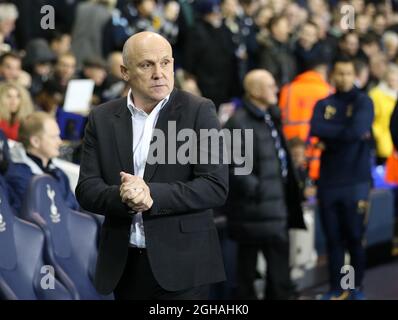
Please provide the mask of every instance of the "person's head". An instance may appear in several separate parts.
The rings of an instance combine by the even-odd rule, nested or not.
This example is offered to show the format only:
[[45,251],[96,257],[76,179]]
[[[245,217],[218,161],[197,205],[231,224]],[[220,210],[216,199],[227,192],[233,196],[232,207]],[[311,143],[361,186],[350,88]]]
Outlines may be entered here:
[[7,52],[0,56],[0,76],[4,78],[7,81],[17,81],[21,73],[21,65],[22,63],[21,58],[17,53],[11,52]]
[[233,18],[237,16],[239,12],[239,8],[240,9],[238,0],[221,0],[221,9],[222,13],[225,18]]
[[49,80],[44,83],[42,88],[35,98],[35,102],[38,107],[42,110],[52,114],[55,114],[57,108],[61,105],[64,98],[64,88],[57,82],[53,80]]
[[388,61],[388,60],[385,54],[381,53],[371,57],[370,60],[369,67],[370,65],[370,73],[372,77],[378,80],[382,79],[387,69]]
[[384,32],[386,28],[387,24],[386,16],[380,13],[374,17],[372,25],[375,33],[381,36]]
[[116,51],[109,54],[108,59],[108,67],[110,74],[117,78],[122,79],[123,76],[120,69],[123,64],[123,57],[122,52]]
[[18,84],[14,82],[2,82],[0,85],[0,119],[4,120],[10,123],[14,121],[19,121],[27,115],[33,111],[33,106],[31,98],[29,92],[25,88]]
[[269,25],[269,29],[271,32],[272,37],[276,40],[283,43],[286,43],[289,39],[290,32],[289,23],[286,17],[286,16],[281,15],[283,16],[276,16],[270,19]]
[[355,67],[356,76],[355,85],[360,89],[361,89],[365,88],[368,83],[369,79],[369,67],[367,62],[362,59],[357,59],[354,61]]
[[141,17],[150,17],[153,13],[156,7],[156,3],[155,0],[133,0],[133,3],[137,9],[138,12]]
[[336,59],[334,63],[332,76],[334,81],[335,86],[337,91],[344,92],[348,92],[353,88],[355,81],[356,77],[355,66],[354,61],[348,57],[342,56]]
[[75,56],[71,53],[67,53],[59,56],[55,67],[55,72],[56,76],[60,78],[65,83],[71,79],[74,75],[76,71],[76,60]]
[[99,57],[94,56],[87,59],[83,62],[83,75],[88,78],[93,80],[94,81],[96,86],[101,86],[107,76],[106,63]]
[[387,57],[391,60],[392,60],[397,57],[398,49],[398,34],[392,31],[388,31],[383,35],[382,40],[383,46],[387,55]]
[[363,35],[367,34],[368,31],[370,27],[370,23],[371,21],[369,16],[364,14],[360,14],[362,15],[358,15],[355,20],[355,26],[357,33]]
[[389,63],[387,70],[383,79],[385,81],[389,88],[398,92],[398,65],[396,64],[391,63],[390,65]]
[[3,37],[7,37],[11,34],[15,27],[15,22],[17,19],[19,14],[18,13],[17,7],[13,4],[9,3],[4,3],[0,4],[0,33]]
[[270,19],[273,17],[274,13],[271,7],[267,6],[264,6],[259,8],[254,17],[254,20],[256,24],[260,29],[267,28],[267,27],[269,24]]
[[368,33],[361,37],[360,42],[361,44],[361,48],[368,58],[372,57],[380,52],[379,38],[377,35],[372,32],[368,32]]
[[319,33],[318,31],[318,27],[315,23],[311,22],[306,22],[300,29],[299,36],[299,40],[298,40],[300,44],[303,48],[310,49],[316,44],[319,39],[318,37]]
[[265,109],[273,105],[277,104],[278,100],[277,95],[277,86],[273,77],[271,73],[263,69],[256,69],[251,71],[245,76],[243,85],[247,99],[251,101],[255,105],[261,109]]
[[56,31],[52,33],[49,43],[51,49],[57,57],[67,53],[71,50],[71,37],[70,35],[66,33],[61,33]]
[[355,57],[358,53],[359,49],[359,40],[358,35],[354,32],[347,32],[341,36],[339,43],[340,48],[342,53],[351,57]]
[[171,45],[165,38],[158,34],[145,31],[136,34],[130,37],[123,46],[123,64],[121,67],[123,78],[131,87],[134,103],[139,107],[150,110],[159,102],[168,96],[174,88],[174,73],[173,69],[174,63],[173,55]]
[[210,24],[215,28],[221,27],[222,23],[222,17],[220,5],[220,1],[218,0],[198,0],[196,1],[195,2],[195,10],[199,15],[202,19]]
[[306,153],[306,147],[305,142],[298,137],[294,137],[288,141],[288,147],[290,151],[292,158],[293,163],[296,168],[305,166],[307,162]]
[[28,152],[36,156],[42,160],[44,166],[46,166],[51,159],[59,156],[59,152],[62,141],[60,137],[60,130],[54,117],[47,113],[40,111],[31,114],[22,120],[19,129],[19,140],[27,151]]

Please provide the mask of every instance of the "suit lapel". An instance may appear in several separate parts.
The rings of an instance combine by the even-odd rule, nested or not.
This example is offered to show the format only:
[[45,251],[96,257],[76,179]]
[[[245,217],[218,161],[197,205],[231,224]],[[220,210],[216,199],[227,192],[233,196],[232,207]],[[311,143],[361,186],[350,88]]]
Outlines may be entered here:
[[[168,134],[168,123],[175,120],[176,124],[180,114],[179,109],[181,105],[178,102],[176,98],[178,92],[175,88],[171,94],[169,100],[165,106],[164,106],[160,112],[158,120],[156,124],[155,128],[162,131],[164,133],[166,140],[166,145],[165,143],[166,150],[164,150],[166,159],[167,164],[167,160],[168,152],[167,154],[168,140],[167,142]],[[147,183],[151,180],[159,164],[158,163],[150,164],[146,163],[144,174],[144,179]],[[151,153],[151,146],[149,151]]]
[[127,107],[127,99],[124,99],[124,104],[119,105],[114,115],[114,119],[113,123],[114,127],[114,139],[117,146],[118,154],[122,169],[127,173],[134,174],[133,155],[132,148],[133,144],[132,129],[132,125],[131,114]]

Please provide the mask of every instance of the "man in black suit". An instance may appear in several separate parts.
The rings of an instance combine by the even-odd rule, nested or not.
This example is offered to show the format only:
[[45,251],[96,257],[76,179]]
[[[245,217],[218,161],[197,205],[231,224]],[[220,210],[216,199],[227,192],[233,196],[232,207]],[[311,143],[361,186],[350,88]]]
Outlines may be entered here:
[[[208,295],[209,284],[225,280],[225,276],[217,232],[213,221],[212,208],[222,206],[226,199],[228,191],[228,167],[222,164],[193,163],[183,164],[170,158],[184,142],[171,140],[174,122],[175,130],[190,129],[199,135],[201,129],[220,129],[213,104],[210,100],[193,96],[174,88],[172,48],[169,43],[160,35],[150,32],[141,32],[128,39],[123,48],[123,65],[121,69],[124,80],[128,82],[131,88],[127,97],[112,101],[97,107],[91,112],[85,132],[79,180],[76,190],[77,198],[83,208],[106,216],[101,233],[99,253],[96,270],[95,283],[98,292],[105,294],[114,291],[116,299],[205,299]],[[166,137],[163,151],[167,158],[165,163],[148,163],[147,158],[155,143],[151,140],[154,128],[159,129]],[[218,156],[222,153],[222,143],[217,149]],[[203,150],[195,146],[197,153]]]

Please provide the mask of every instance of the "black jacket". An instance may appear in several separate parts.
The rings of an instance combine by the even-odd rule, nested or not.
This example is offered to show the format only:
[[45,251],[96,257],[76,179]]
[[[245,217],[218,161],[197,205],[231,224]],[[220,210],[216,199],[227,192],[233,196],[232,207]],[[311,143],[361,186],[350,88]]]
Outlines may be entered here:
[[391,134],[395,148],[398,150],[398,102],[394,109],[391,119],[390,124],[390,128]]
[[[169,164],[146,164],[144,179],[148,184],[154,203],[152,209],[143,213],[146,245],[151,269],[160,286],[169,291],[176,291],[214,282],[223,281],[225,276],[217,232],[213,220],[212,209],[224,205],[228,191],[228,168],[224,164]],[[127,107],[127,98],[122,98],[96,107],[90,114],[84,138],[80,174],[76,192],[77,198],[83,208],[96,213],[106,215],[101,233],[95,280],[96,289],[103,294],[109,293],[116,287],[125,267],[129,243],[130,229],[132,218],[127,207],[122,202],[119,194],[120,180],[120,171],[133,172],[132,134],[131,115]],[[164,132],[168,144],[168,121],[175,121],[177,130],[189,128],[199,134],[200,129],[220,128],[212,102],[175,89],[172,93],[168,102],[160,112],[156,127]],[[181,145],[186,141],[177,141],[177,149]],[[218,150],[222,152],[222,144]]]
[[[278,237],[286,240],[288,227],[305,228],[302,213],[300,192],[297,179],[280,125],[279,107],[273,107],[268,110],[278,131],[284,148],[287,152],[288,172],[286,183],[283,182],[280,170],[280,165],[271,131],[265,122],[263,116],[255,106],[248,101],[244,101],[244,106],[235,113],[227,123],[225,127],[229,129],[253,129],[253,171],[248,175],[234,175],[236,164],[230,165],[230,191],[226,206],[224,207],[228,220],[229,232],[232,238],[241,242],[260,243]],[[245,150],[244,137],[241,139],[243,143],[241,150]]]

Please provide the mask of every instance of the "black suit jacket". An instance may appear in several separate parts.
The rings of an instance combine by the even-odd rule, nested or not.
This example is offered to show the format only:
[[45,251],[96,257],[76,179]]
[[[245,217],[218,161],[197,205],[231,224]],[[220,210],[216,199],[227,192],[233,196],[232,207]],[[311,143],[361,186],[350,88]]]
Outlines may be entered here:
[[[144,179],[148,185],[154,202],[153,207],[143,214],[147,251],[153,274],[160,285],[170,292],[224,280],[225,276],[217,232],[213,221],[212,208],[222,206],[226,199],[228,191],[228,165],[218,164],[168,164],[166,158],[166,164],[146,165]],[[133,174],[132,131],[131,115],[127,107],[127,98],[122,98],[96,107],[90,114],[84,138],[80,173],[76,193],[77,199],[83,208],[96,213],[106,215],[100,238],[100,245],[95,278],[95,285],[98,291],[103,294],[110,293],[116,286],[123,272],[128,252],[130,229],[132,217],[127,206],[121,202],[119,193],[120,181],[120,170]],[[160,112],[156,127],[165,133],[167,144],[168,130],[168,121],[176,121],[177,132],[187,127],[199,134],[200,129],[219,128],[214,105],[210,100],[202,98],[174,89],[168,102]],[[177,147],[184,142],[177,142]],[[217,151],[222,152],[222,145]]]

